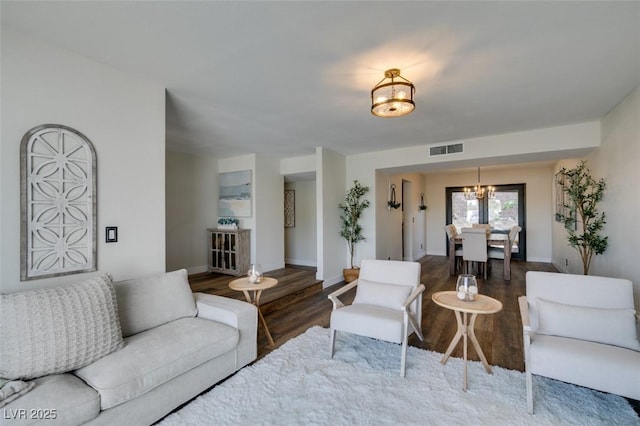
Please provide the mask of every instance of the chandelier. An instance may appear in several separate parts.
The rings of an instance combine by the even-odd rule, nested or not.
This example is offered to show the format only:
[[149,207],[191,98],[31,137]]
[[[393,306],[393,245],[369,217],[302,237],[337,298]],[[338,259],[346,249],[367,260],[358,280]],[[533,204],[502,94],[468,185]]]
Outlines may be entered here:
[[372,114],[379,117],[397,117],[409,114],[415,109],[414,97],[415,91],[415,87],[411,82],[400,75],[400,70],[393,68],[385,71],[385,76],[371,91],[371,100],[372,104],[371,109]]
[[491,186],[482,187],[480,181],[480,169],[478,166],[478,176],[477,185],[473,189],[465,187],[463,190],[464,192],[465,199],[470,200],[483,199],[486,195],[488,199],[495,199],[495,187]]

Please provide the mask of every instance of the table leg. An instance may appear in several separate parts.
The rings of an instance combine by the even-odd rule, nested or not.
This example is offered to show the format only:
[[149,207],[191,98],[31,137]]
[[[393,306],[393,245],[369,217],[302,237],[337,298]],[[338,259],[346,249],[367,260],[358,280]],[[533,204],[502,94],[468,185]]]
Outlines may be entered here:
[[457,323],[457,329],[456,333],[441,360],[442,365],[446,363],[453,350],[461,339],[463,335],[463,329],[464,329],[461,316],[458,311],[454,311],[456,317]]
[[272,347],[276,345],[275,344],[273,340],[264,318],[259,307],[260,306],[257,306],[259,317],[260,318],[269,342]]
[[472,343],[485,368],[485,369],[488,374],[492,374],[492,370],[486,359],[486,358],[483,352],[475,335],[474,330],[475,322],[478,314],[473,314],[468,328],[468,333]]
[[503,255],[504,261],[503,259],[504,265],[504,280],[510,280],[510,264],[511,250],[511,246],[512,242],[508,239],[505,242],[503,250],[504,250]]
[[259,303],[262,290],[253,290],[253,296],[252,298],[247,290],[242,290],[248,303],[255,305],[258,311],[259,319],[260,319],[266,334],[268,341],[273,348],[275,344],[269,330],[266,322],[262,313],[260,309]]
[[467,387],[467,349],[468,343],[467,334],[468,325],[467,327],[468,315],[465,311],[464,315],[463,328],[463,350],[464,368],[464,372],[463,389],[466,393]]

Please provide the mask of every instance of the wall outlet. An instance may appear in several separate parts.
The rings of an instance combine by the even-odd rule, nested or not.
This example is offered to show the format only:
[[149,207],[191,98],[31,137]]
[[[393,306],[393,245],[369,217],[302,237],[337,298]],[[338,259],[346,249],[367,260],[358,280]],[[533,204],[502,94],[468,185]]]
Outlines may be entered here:
[[423,249],[423,245],[421,242],[420,247],[420,249]]
[[569,259],[565,258],[565,266],[568,266],[568,260]]

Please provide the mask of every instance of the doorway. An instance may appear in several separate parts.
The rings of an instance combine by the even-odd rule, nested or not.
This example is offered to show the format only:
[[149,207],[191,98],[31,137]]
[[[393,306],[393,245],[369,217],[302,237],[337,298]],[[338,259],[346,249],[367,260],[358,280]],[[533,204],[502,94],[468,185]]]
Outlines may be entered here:
[[474,224],[490,224],[493,233],[508,233],[512,226],[517,225],[522,228],[518,237],[519,253],[513,253],[512,258],[526,261],[526,227],[525,184],[512,184],[495,186],[495,197],[469,200],[465,196],[464,187],[446,187],[446,224],[454,224],[458,230],[465,227],[470,227]]

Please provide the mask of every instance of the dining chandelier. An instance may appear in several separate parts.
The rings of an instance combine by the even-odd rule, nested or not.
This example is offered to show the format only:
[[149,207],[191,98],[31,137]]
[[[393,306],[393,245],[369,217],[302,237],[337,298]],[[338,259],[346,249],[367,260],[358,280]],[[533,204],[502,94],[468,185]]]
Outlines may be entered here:
[[399,69],[393,68],[385,71],[383,79],[375,85],[371,92],[371,100],[372,104],[371,109],[372,114],[379,117],[397,117],[406,115],[412,112],[415,108],[414,98],[415,90],[415,86],[408,80],[401,76]]
[[480,179],[480,168],[478,167],[477,173],[478,177],[477,184],[473,189],[465,187],[463,190],[464,192],[465,199],[470,200],[483,199],[486,195],[487,199],[495,199],[495,186],[490,186],[482,187]]

